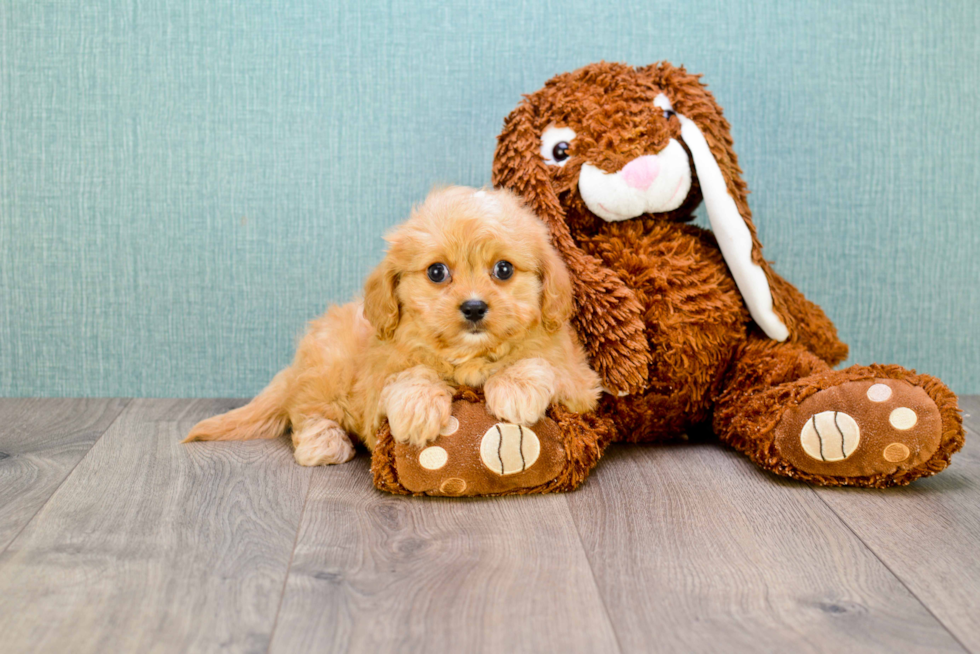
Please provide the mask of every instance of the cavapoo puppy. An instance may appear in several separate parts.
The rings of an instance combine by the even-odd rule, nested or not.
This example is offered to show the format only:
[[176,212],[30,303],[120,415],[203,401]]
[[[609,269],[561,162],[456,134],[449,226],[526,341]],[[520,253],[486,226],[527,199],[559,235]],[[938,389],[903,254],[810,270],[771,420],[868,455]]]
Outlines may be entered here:
[[553,401],[577,413],[594,409],[600,392],[599,378],[588,366],[585,354],[568,322],[573,302],[568,271],[552,246],[547,228],[508,191],[452,187],[434,191],[406,222],[389,233],[387,255],[366,281],[364,301],[333,307],[311,323],[291,366],[280,372],[250,404],[196,424],[184,441],[241,440],[276,437],[291,430],[296,462],[308,466],[346,462],[355,454],[350,434],[373,450],[376,433],[386,416],[394,439],[421,447],[435,439],[449,420],[454,386],[483,387],[488,410],[501,420],[526,426],[538,422]]

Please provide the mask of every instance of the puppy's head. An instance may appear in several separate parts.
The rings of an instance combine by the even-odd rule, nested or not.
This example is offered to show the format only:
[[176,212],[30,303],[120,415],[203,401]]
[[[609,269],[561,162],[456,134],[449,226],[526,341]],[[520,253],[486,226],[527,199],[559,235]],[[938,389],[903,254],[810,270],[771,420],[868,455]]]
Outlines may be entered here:
[[409,220],[388,234],[389,249],[381,265],[370,275],[365,288],[365,314],[383,340],[392,338],[403,325],[414,339],[421,339],[437,350],[465,356],[491,350],[505,342],[518,339],[539,326],[551,332],[558,331],[572,312],[572,288],[563,262],[552,247],[547,228],[509,191],[451,187],[434,191],[413,212]]

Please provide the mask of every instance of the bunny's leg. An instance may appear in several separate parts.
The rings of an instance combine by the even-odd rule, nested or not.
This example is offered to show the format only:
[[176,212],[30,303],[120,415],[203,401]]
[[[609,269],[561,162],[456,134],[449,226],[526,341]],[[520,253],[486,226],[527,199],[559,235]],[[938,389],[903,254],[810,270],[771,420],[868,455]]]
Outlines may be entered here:
[[884,487],[904,484],[945,469],[952,454],[962,447],[964,435],[955,395],[936,378],[892,365],[853,366],[838,372],[800,345],[776,342],[753,336],[745,343],[714,408],[713,427],[720,438],[769,471],[816,484]]

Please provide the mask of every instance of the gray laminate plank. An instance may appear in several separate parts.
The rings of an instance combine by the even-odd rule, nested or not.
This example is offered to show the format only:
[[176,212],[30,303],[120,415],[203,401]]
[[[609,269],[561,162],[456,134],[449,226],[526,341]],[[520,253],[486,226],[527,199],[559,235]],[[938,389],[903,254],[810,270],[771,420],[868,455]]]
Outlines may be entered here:
[[0,627],[4,652],[103,652],[265,651],[272,629],[310,477],[310,471],[294,464],[286,440],[183,445],[177,443],[196,420],[242,403],[229,401],[133,400],[0,559]]
[[25,399],[0,399],[0,553],[4,550],[44,504],[127,404],[126,399]]
[[685,445],[613,447],[583,489],[567,497],[622,649],[626,652],[696,652],[963,651],[956,641],[807,486],[762,472],[747,460],[715,443]]
[[964,423],[967,427],[975,435],[980,434],[980,395],[961,396],[958,402],[963,413]]
[[961,398],[961,408],[970,415],[966,420],[968,431],[964,449],[953,457],[950,467],[936,476],[918,481],[906,487],[879,491],[859,489],[817,489],[817,493],[939,620],[970,650],[980,653],[980,504],[980,397]]
[[614,652],[619,650],[563,495],[471,499],[417,498],[386,495],[373,489],[366,455],[345,465],[316,470],[271,648],[271,653],[322,652]]

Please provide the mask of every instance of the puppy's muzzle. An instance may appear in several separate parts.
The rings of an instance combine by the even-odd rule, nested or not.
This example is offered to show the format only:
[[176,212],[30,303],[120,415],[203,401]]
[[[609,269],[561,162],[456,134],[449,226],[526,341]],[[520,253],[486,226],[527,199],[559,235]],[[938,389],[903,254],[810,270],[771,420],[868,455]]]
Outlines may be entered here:
[[459,308],[465,319],[473,323],[477,323],[484,318],[488,311],[488,304],[481,300],[467,300],[462,303]]

